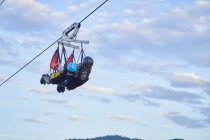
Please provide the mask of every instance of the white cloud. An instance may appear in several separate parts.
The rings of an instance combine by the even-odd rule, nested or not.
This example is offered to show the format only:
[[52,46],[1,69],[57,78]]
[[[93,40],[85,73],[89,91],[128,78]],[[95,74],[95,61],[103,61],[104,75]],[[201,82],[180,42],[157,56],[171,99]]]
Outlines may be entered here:
[[[118,32],[119,33],[120,32],[124,33],[137,31],[136,28],[137,30],[137,25],[134,23],[128,20],[125,20],[121,23],[112,23],[111,27],[112,27],[113,30]],[[125,35],[127,34],[123,34],[121,35]]]
[[123,121],[134,124],[139,124],[139,121],[133,117],[131,116],[119,114],[116,114],[109,117],[111,119]]
[[29,90],[34,93],[48,94],[53,93],[54,93],[54,91],[49,89],[40,87],[41,88],[33,89]]
[[79,6],[71,4],[72,5],[70,5],[66,8],[71,11],[69,12],[76,12],[81,8]]
[[83,120],[81,116],[77,115],[72,115],[74,116],[70,116],[69,119],[73,121],[79,121]]
[[81,108],[77,105],[72,103],[69,104],[64,107],[71,109],[79,109]]
[[50,112],[43,112],[42,114],[45,116],[56,116],[60,115],[60,113]]
[[[204,66],[209,67],[210,62],[209,51],[208,47],[210,34],[210,23],[209,19],[207,15],[198,13],[193,5],[189,6],[179,6],[175,5],[162,11],[157,12],[155,15],[151,15],[146,17],[141,17],[135,16],[125,20],[125,16],[115,16],[116,20],[111,23],[112,24],[105,23],[95,24],[102,28],[95,28],[95,31],[89,34],[95,33],[93,34],[94,40],[97,40],[98,46],[100,46],[100,52],[103,52],[101,56],[103,56],[107,59],[115,59],[121,56],[127,57],[123,54],[130,54],[129,56],[135,59],[139,58],[134,58],[133,54],[138,51],[144,53],[145,56],[152,57],[159,60],[161,59],[165,61],[172,61],[173,64],[186,64],[191,65]],[[106,50],[108,45],[113,51]],[[106,44],[103,45],[104,41]],[[155,64],[158,65],[157,61]],[[124,65],[127,67],[127,64]],[[116,52],[118,55],[116,56]]]
[[203,9],[209,9],[210,11],[210,2],[207,0],[197,0],[196,2],[195,0],[195,5],[200,8]]
[[195,22],[194,26],[196,32],[197,30],[197,33],[201,34],[204,33],[202,34],[208,33],[208,32],[210,28],[208,25],[209,21],[208,17],[202,16],[200,16],[197,21],[198,22]]
[[109,14],[105,11],[100,11],[97,13],[97,17],[98,16],[102,18],[107,18]]
[[133,83],[129,84],[125,84],[123,87],[133,90],[137,90],[146,88],[146,85],[142,83]]
[[10,102],[0,101],[0,106],[3,107],[16,105],[14,103]]
[[88,92],[95,93],[111,94],[114,94],[116,91],[114,89],[105,87],[101,87],[93,85],[87,84],[83,86],[82,89]]
[[12,1],[8,1],[8,5],[3,12],[0,13],[0,18],[5,19],[0,22],[1,27],[5,30],[22,32],[27,31],[39,32],[44,31],[54,30],[61,26],[63,22],[67,20],[67,16],[63,12],[52,9],[49,5],[43,4],[40,3],[34,0],[30,0],[24,1],[26,0],[20,0],[16,1],[14,0],[10,0]]
[[134,11],[133,11],[130,9],[124,9],[122,13],[124,16],[129,16],[127,17],[132,16],[134,15]]
[[64,100],[54,99],[46,99],[48,100],[43,100],[49,103],[55,104],[62,105],[67,103],[68,102]]
[[209,86],[210,83],[206,80],[201,77],[196,75],[193,73],[176,73],[172,75],[171,74],[170,80],[171,78],[171,85],[175,87],[183,87],[183,88],[187,87],[192,88],[201,87],[205,87]]
[[0,82],[4,81],[6,79],[0,76]]

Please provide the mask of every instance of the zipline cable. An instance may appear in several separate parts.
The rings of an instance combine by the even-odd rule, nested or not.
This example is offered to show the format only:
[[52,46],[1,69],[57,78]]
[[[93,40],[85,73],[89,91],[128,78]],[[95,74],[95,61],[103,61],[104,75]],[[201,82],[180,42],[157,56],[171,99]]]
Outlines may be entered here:
[[6,0],[1,0],[3,1],[0,3],[0,7],[4,2]]
[[[61,37],[58,39],[49,46],[44,50],[41,52],[35,57],[27,63],[12,75],[3,82],[0,84],[0,86],[1,86],[11,79],[13,77],[28,65],[37,58],[51,47],[61,39],[63,37]],[[88,15],[79,22],[80,23],[81,23],[85,20],[97,10],[107,2],[109,0],[107,0],[105,1],[94,10]],[[3,3],[2,1],[1,5]]]
[[48,47],[44,50],[31,60],[22,67],[12,75],[8,78],[2,83],[1,83],[0,87],[1,86],[4,84],[13,77],[19,72],[23,69],[28,65],[42,54],[52,46],[56,43],[58,42],[56,41],[58,41],[63,37],[61,37],[54,42]]
[[80,24],[91,15],[96,11],[108,1],[109,0],[107,0],[105,1],[94,10],[92,12],[79,22]]

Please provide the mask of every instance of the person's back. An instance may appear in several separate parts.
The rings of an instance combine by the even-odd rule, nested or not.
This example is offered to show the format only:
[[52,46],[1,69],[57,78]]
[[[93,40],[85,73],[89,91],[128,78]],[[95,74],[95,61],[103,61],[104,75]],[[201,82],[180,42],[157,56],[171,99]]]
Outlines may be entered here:
[[76,88],[82,85],[88,81],[89,79],[89,75],[91,72],[92,67],[94,62],[92,58],[88,56],[83,59],[83,63],[79,65],[78,66],[78,70],[76,76],[75,81],[68,85],[67,88],[67,89],[71,90]]

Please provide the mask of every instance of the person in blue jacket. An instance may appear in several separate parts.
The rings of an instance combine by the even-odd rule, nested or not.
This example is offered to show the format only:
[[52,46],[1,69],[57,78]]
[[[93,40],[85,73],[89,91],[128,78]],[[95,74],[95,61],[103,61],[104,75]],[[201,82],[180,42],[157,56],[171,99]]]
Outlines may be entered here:
[[[72,90],[82,85],[88,81],[89,79],[89,74],[91,73],[92,67],[94,63],[93,59],[89,56],[85,56],[81,64],[76,65],[76,64],[72,62],[67,65],[67,79],[63,82],[59,84],[58,83],[57,90],[59,92],[64,92],[65,88],[65,86],[68,90]],[[64,87],[64,91],[63,89]]]

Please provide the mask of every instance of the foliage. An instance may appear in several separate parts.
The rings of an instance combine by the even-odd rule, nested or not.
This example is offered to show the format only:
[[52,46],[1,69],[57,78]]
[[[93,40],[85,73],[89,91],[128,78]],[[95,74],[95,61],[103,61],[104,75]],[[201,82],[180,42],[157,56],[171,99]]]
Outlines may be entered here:
[[[142,140],[144,139],[131,138],[133,139],[130,138],[117,135],[110,135],[106,136],[93,138],[79,139],[74,139],[76,138],[70,139],[64,139],[67,140]],[[174,139],[169,139],[172,140],[183,140],[185,139],[176,138]]]
[[117,136],[119,135],[112,135],[114,136],[110,136],[98,137],[94,138],[80,139],[65,139],[68,140],[143,140],[141,139],[136,139],[138,138],[131,139],[127,137]]

